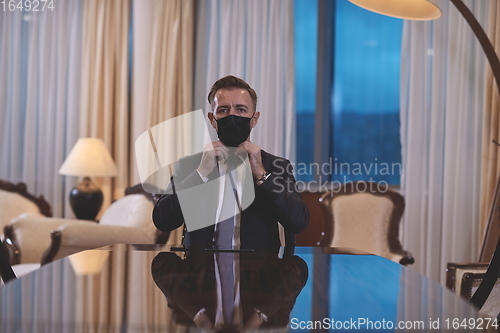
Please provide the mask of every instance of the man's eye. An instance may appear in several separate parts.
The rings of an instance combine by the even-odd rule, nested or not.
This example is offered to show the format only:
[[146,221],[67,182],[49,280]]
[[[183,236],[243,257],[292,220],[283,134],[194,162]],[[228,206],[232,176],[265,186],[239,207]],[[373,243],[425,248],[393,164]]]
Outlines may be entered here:
[[237,110],[239,111],[237,112],[244,113],[246,112],[246,109],[242,108],[238,108]]
[[220,109],[219,108],[218,113],[223,113],[227,112],[227,109]]

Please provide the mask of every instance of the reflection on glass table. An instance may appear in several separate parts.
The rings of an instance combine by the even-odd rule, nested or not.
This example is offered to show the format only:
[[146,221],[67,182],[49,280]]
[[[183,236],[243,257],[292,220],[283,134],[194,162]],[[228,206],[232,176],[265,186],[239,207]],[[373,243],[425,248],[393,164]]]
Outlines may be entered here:
[[[193,319],[204,307],[205,328],[217,330],[228,329],[255,328],[259,331],[296,332],[349,330],[387,332],[454,331],[452,322],[465,319],[475,321],[479,314],[473,306],[437,283],[412,270],[381,257],[344,249],[296,247],[293,252],[274,249],[267,252],[222,253],[231,255],[228,261],[217,252],[172,252],[169,245],[114,245],[55,261],[0,288],[0,332],[201,332]],[[233,299],[232,313],[224,319],[224,304],[229,304]],[[235,294],[227,293],[228,280],[229,284]]]
[[183,260],[174,253],[162,252],[157,255],[152,264],[152,272],[155,282],[165,295],[169,305],[173,312],[173,318],[176,323],[182,323],[210,331],[250,331],[260,328],[278,327],[285,328],[289,322],[289,316],[297,297],[307,280],[308,272],[307,264],[298,256],[285,256],[281,258],[271,251],[258,251],[251,253],[228,252],[214,253],[203,251],[193,251],[188,253],[187,258]]

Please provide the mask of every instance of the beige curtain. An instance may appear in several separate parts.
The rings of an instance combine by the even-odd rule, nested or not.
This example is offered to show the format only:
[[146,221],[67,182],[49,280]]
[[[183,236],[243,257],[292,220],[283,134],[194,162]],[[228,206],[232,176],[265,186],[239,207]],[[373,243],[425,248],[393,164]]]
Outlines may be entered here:
[[[146,333],[161,332],[186,332],[185,326],[175,324],[172,317],[172,311],[168,306],[165,296],[155,283],[151,273],[151,264],[159,251],[130,251],[130,246],[122,244],[109,246],[109,256],[97,273],[92,274],[76,273],[74,280],[76,287],[74,295],[75,302],[75,321],[86,328],[85,332],[118,332],[123,330]],[[91,257],[86,258],[82,256],[81,263],[87,264],[80,266],[95,268],[90,261]],[[94,253],[102,252],[107,254],[107,250],[93,250]],[[90,252],[86,251],[79,255],[84,255]]]
[[[211,110],[207,100],[207,95],[213,83],[220,78],[229,75],[235,75],[245,80],[254,88],[258,95],[257,111],[261,111],[258,125],[252,130],[251,140],[268,152],[295,161],[296,131],[295,119],[294,48],[293,1],[253,0],[237,1],[223,0],[197,2],[195,78],[194,99],[194,109]],[[216,138],[216,133],[212,130],[212,135]]]
[[[487,235],[488,220],[496,186],[500,172],[500,147],[493,143],[492,140],[500,141],[499,93],[490,68],[488,65],[487,76],[485,106],[485,112],[483,125],[481,179],[481,194],[480,209],[479,232],[479,244],[488,243],[490,248],[495,247],[500,231],[498,227],[498,223],[493,224]],[[489,14],[489,28],[488,35],[495,48],[497,54],[500,54],[500,2],[491,0]],[[488,254],[482,253],[480,260],[485,262],[491,258]]]
[[[84,325],[91,331],[104,332],[118,331],[122,325],[123,320],[122,315],[125,311],[126,305],[129,300],[126,292],[128,275],[127,272],[128,253],[125,249],[127,245],[120,244],[112,246],[114,250],[104,263],[102,268],[98,274],[76,274],[75,282],[75,321]],[[92,259],[92,256],[86,259],[83,255],[82,259],[87,260]],[[90,252],[81,252],[84,255]]]
[[[75,321],[86,327],[89,332],[118,332],[123,325],[123,314],[126,309],[127,303],[131,301],[128,297],[127,293],[129,281],[129,271],[128,267],[129,255],[127,245],[120,244],[109,247],[113,249],[97,274],[87,274],[84,272],[76,273],[75,311]],[[105,250],[93,250],[79,253],[81,262],[85,262],[84,269],[89,267],[89,260],[92,260],[92,254],[98,252],[108,252]],[[86,258],[87,253],[91,255]]]
[[124,190],[129,184],[129,161],[131,152],[129,135],[128,54],[128,35],[130,16],[130,0],[125,0],[86,0],[84,7],[82,66],[80,112],[80,137],[97,137],[102,139],[116,162],[119,173],[114,179],[107,178],[95,180],[103,191],[105,197],[102,211],[107,208],[111,201],[124,195]]
[[[133,76],[132,85],[133,89],[132,122],[132,144],[143,133],[152,127],[182,114],[192,111],[192,93],[194,22],[194,0],[134,0],[134,27]],[[140,182],[137,172],[137,162],[133,153],[131,160],[132,179],[136,183]],[[179,228],[171,233],[169,242],[180,244],[183,231]],[[161,142],[162,149],[170,149],[172,144],[179,143]]]
[[76,1],[56,1],[54,10],[24,12],[4,10],[0,3],[0,179],[7,180],[13,183],[24,182],[29,192],[38,196],[42,194],[51,205],[54,216],[61,217],[73,217],[68,200],[68,194],[77,181],[76,177],[66,177],[57,173],[78,137],[80,82],[82,44],[81,39],[82,34],[83,0]]
[[159,252],[147,251],[132,251],[130,255],[128,272],[130,280],[128,292],[128,296],[129,300],[127,310],[127,326],[141,332],[184,332],[188,331],[188,327],[175,324],[172,317],[172,311],[169,307],[165,296],[153,280],[151,272],[151,264],[153,260]]
[[[402,172],[401,186],[405,199],[405,212],[402,224],[402,244],[417,258],[412,268],[434,280],[445,282],[445,267],[448,262],[465,262],[476,261],[478,257],[478,220],[480,213],[482,132],[483,128],[484,93],[486,84],[486,59],[471,29],[462,16],[449,0],[437,0],[443,14],[441,19],[429,22],[404,21],[401,66],[401,118]],[[466,0],[464,4],[471,9],[478,20],[487,25],[490,5],[487,1]]]
[[149,70],[150,74],[149,78],[148,125],[151,127],[181,114],[191,111],[192,84],[193,22],[194,11],[193,1],[177,0],[155,0],[151,3],[153,10],[151,58]]

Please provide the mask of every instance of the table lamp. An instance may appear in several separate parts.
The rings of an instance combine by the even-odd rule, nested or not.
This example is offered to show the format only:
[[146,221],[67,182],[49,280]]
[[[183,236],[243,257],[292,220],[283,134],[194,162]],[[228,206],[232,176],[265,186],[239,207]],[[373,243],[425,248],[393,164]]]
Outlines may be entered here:
[[72,267],[76,275],[93,275],[97,274],[101,272],[106,261],[109,256],[110,251],[102,250],[86,250],[69,256],[69,260]]
[[94,220],[102,206],[103,200],[103,193],[91,180],[90,176],[116,176],[118,172],[115,164],[103,141],[97,138],[79,138],[59,170],[59,174],[73,176],[84,176],[83,180],[72,189],[69,197],[71,206],[75,215],[79,219]]

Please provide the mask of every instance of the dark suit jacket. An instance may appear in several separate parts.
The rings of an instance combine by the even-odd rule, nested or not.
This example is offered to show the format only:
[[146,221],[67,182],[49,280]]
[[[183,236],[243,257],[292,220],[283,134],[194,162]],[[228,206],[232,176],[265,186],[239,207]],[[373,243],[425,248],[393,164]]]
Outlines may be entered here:
[[[309,214],[307,207],[297,191],[291,165],[289,161],[262,151],[262,162],[266,171],[271,172],[271,176],[261,185],[257,186],[252,178],[255,194],[255,200],[242,212],[241,221],[240,238],[242,248],[260,248],[280,245],[277,221],[285,228],[287,245],[293,245],[295,240],[294,235],[304,230],[308,224]],[[171,231],[179,227],[185,222],[176,190],[193,188],[198,185],[204,184],[196,170],[201,160],[202,153],[178,160],[175,172],[173,186],[170,190],[171,194],[164,195],[157,203],[153,211],[153,221],[158,229],[165,232]],[[218,186],[213,188],[213,194],[204,193],[201,198],[195,196],[200,195],[198,191],[194,191],[192,195],[192,207],[187,208],[183,206],[184,211],[195,210],[207,219],[209,226],[189,232],[185,236],[183,243],[186,247],[200,247],[210,245],[213,239],[214,225],[209,222],[215,221],[215,212],[217,208]],[[213,179],[218,178],[218,171],[217,167],[208,178]],[[241,198],[244,203],[246,198]]]

